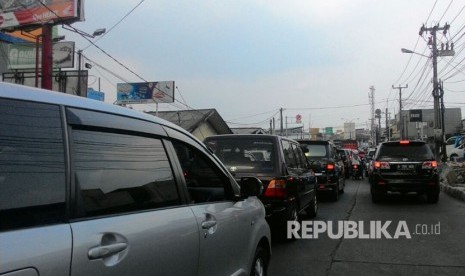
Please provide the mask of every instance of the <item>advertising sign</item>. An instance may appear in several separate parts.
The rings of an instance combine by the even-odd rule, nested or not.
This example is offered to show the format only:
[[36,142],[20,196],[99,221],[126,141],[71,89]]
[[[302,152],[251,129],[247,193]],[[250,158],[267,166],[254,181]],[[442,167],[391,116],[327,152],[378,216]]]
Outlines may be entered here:
[[42,1],[34,0],[0,0],[0,29],[15,28],[27,25],[40,25],[44,23],[52,21],[67,22],[81,20],[81,11],[83,11],[81,0],[40,0]]
[[[8,44],[8,56],[9,60],[8,69],[31,69],[35,68],[36,64],[36,51],[37,49],[35,43],[23,43],[19,44]],[[74,68],[74,42],[57,42],[53,44],[53,64],[54,68]],[[41,65],[41,59],[42,55],[41,52],[41,48],[39,48],[39,68]]]
[[300,114],[297,114],[295,118],[296,119],[296,123],[299,124],[301,123],[302,117]]
[[130,83],[117,83],[117,103],[120,104],[147,103],[170,103],[174,102],[174,91],[175,85],[174,81],[162,81],[158,82]]
[[103,92],[94,90],[93,88],[88,88],[87,93],[87,98],[88,98],[100,101],[102,101],[102,103],[105,99],[105,94]]
[[415,110],[409,110],[409,114],[410,122],[422,122],[422,111],[421,109],[417,109]]

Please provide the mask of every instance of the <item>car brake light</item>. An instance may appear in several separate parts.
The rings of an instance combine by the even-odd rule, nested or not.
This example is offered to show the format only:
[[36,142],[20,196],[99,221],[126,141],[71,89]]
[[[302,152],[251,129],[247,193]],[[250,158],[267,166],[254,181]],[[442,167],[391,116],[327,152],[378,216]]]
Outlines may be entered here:
[[358,167],[358,165],[353,165],[354,169],[357,169]]
[[374,164],[376,169],[390,169],[390,166],[388,162],[376,161],[375,160],[375,164]]
[[437,161],[425,161],[422,165],[422,169],[432,169],[437,168]]
[[286,180],[282,179],[274,179],[272,180],[271,180],[264,194],[265,197],[272,198],[281,198],[286,197],[287,194],[286,189]]
[[333,170],[334,168],[334,164],[328,163],[327,166],[327,170]]
[[402,140],[398,143],[405,145],[405,144],[409,144],[411,142],[407,140]]

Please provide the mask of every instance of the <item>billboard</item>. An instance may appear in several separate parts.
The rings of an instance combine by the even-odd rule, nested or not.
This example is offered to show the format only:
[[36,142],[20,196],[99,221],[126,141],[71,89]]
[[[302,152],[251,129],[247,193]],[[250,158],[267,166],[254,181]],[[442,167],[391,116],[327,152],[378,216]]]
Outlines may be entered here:
[[20,27],[34,25],[41,25],[51,21],[63,23],[68,21],[68,23],[80,20],[83,20],[83,15],[82,0],[15,0],[0,0],[0,29],[19,29]]
[[416,109],[414,110],[409,110],[409,114],[410,122],[422,122],[422,110],[420,109]]
[[[9,44],[8,47],[8,69],[32,69],[36,67],[36,52],[37,48],[34,43],[21,43],[19,44]],[[53,44],[53,64],[54,68],[74,68],[74,42],[57,42]],[[42,63],[41,60],[41,49],[39,46],[39,69]]]
[[174,81],[162,81],[158,82],[129,83],[117,83],[117,103],[120,104],[147,103],[170,103],[174,102],[174,91],[175,85]]

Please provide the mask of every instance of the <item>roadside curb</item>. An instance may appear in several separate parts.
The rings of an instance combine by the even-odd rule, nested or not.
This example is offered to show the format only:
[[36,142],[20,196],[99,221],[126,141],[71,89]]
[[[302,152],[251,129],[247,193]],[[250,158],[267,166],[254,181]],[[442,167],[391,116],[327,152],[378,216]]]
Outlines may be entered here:
[[453,197],[462,201],[465,201],[465,188],[454,187],[443,183],[440,183],[440,185],[441,191]]

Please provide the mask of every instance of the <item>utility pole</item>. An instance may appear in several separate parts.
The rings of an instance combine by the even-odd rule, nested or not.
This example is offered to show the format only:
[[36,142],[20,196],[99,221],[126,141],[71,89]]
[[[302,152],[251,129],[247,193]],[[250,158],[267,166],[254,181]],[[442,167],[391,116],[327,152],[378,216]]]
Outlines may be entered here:
[[405,86],[403,86],[399,85],[398,87],[394,87],[394,85],[392,85],[392,88],[395,89],[399,89],[399,110],[400,134],[400,140],[405,139],[404,126],[404,122],[402,112],[402,89],[404,88],[408,88],[408,84]]
[[388,108],[386,108],[385,111],[385,121],[386,137],[386,141],[390,141],[390,133],[389,120],[388,116],[389,118]]
[[44,24],[42,27],[42,69],[41,67],[42,73],[42,78],[41,85],[43,89],[52,90],[53,60],[53,56],[52,32],[53,24]]
[[[82,50],[78,50],[77,54],[78,56],[78,65],[77,88],[77,94],[78,96],[82,96],[81,91],[81,72],[82,54]],[[158,107],[157,110],[157,114],[156,114],[158,117]]]
[[280,108],[280,135],[283,136],[283,108]]
[[420,30],[419,35],[422,36],[424,31],[430,32],[431,36],[428,41],[428,45],[431,45],[432,49],[433,73],[433,90],[432,94],[434,98],[434,136],[435,144],[434,153],[437,160],[441,159],[440,158],[439,149],[442,145],[443,149],[442,154],[445,155],[444,134],[444,126],[442,122],[441,114],[440,109],[440,100],[443,96],[440,90],[438,79],[437,64],[437,56],[452,56],[455,54],[453,48],[453,44],[451,44],[451,50],[448,49],[439,51],[437,47],[437,39],[436,35],[437,31],[442,31],[445,36],[451,25],[445,23],[444,27],[439,27],[439,25],[434,26],[430,28],[427,28],[423,25]]
[[374,100],[375,95],[374,94],[375,90],[374,86],[370,86],[369,89],[370,89],[369,98],[369,102],[371,106],[371,117],[370,119],[371,123],[370,127],[372,143],[373,142],[375,146],[376,145],[375,130],[375,122],[374,124],[375,118],[375,98]]

